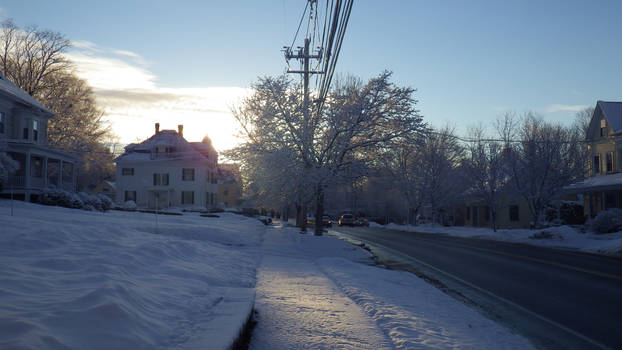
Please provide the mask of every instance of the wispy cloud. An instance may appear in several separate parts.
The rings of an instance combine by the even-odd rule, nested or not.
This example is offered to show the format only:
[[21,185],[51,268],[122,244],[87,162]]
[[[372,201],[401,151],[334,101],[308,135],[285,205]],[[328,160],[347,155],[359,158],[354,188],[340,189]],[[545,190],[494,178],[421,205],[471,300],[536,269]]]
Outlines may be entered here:
[[556,104],[552,104],[548,106],[545,109],[547,113],[562,112],[577,112],[585,109],[591,106],[583,105],[570,105]]
[[250,89],[234,87],[171,88],[158,84],[158,77],[148,69],[148,64],[140,55],[132,51],[106,48],[87,41],[75,41],[71,52],[66,55],[75,65],[77,74],[88,81],[93,88],[98,103],[105,111],[107,119],[111,122],[114,131],[120,138],[122,142],[133,142],[149,137],[153,132],[153,123],[160,122],[163,128],[175,128],[179,124],[185,124],[185,137],[191,141],[199,141],[206,133],[210,136],[216,148],[222,150],[235,146],[237,140],[233,135],[237,133],[237,125],[228,107],[239,102],[250,93]]

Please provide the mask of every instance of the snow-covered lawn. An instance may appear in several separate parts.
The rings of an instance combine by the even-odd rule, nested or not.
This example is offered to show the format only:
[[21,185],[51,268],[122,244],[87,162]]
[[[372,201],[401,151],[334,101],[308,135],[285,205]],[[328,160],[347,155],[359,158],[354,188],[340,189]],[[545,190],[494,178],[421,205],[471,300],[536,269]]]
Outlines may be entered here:
[[195,214],[179,216],[158,216],[158,230],[155,234],[155,214],[111,211],[106,213],[43,206],[15,201],[15,215],[10,217],[10,201],[0,199],[0,348],[51,349],[103,349],[206,348],[226,348],[235,337],[253,306],[256,268],[259,261],[258,249],[265,227],[259,221],[227,213],[218,218],[205,218]]
[[390,229],[405,231],[446,234],[454,236],[480,238],[529,244],[550,247],[554,247],[577,250],[593,253],[606,254],[622,254],[622,231],[620,232],[605,234],[597,234],[590,232],[582,233],[579,229],[569,226],[561,226],[535,230],[523,229],[501,229],[496,232],[489,228],[473,227],[460,227],[454,226],[446,227],[438,225],[425,225],[413,226],[397,225],[392,223],[383,227]]

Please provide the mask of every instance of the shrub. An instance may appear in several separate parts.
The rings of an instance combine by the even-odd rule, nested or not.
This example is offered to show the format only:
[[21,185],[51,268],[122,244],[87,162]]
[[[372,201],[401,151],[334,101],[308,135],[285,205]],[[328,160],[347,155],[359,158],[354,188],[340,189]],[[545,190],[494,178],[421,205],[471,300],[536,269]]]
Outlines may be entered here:
[[622,230],[622,210],[617,208],[613,208],[605,210],[598,213],[598,215],[587,224],[595,233],[607,233],[616,232]]
[[112,208],[114,204],[110,197],[107,196],[103,194],[99,194],[97,195],[101,202],[103,211],[107,211],[111,209]]
[[94,195],[90,195],[84,192],[79,192],[78,195],[85,205],[82,209],[89,210],[94,210],[103,211],[101,201],[99,197]]
[[84,203],[78,195],[71,193],[61,189],[51,188],[46,188],[42,193],[39,200],[41,204],[56,206],[60,206],[70,208],[82,208],[84,205]]
[[123,204],[123,209],[128,210],[136,210],[137,208],[137,206],[135,202],[131,200],[127,201]]

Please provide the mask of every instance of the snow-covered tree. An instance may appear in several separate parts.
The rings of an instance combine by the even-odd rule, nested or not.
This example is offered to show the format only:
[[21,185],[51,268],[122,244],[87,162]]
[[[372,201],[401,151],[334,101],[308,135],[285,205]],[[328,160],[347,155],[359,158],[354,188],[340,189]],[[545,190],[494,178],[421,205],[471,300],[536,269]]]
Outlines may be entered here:
[[[294,160],[288,176],[297,177],[297,191],[288,194],[295,198],[300,209],[298,217],[306,215],[305,205],[310,204],[308,194],[312,193],[316,217],[323,216],[324,192],[331,182],[342,177],[357,164],[368,162],[367,152],[380,145],[402,136],[420,131],[423,127],[422,119],[415,108],[414,89],[398,87],[389,81],[391,73],[385,72],[363,84],[359,79],[349,78],[337,83],[324,102],[324,107],[319,111],[316,104],[308,111],[304,110],[303,96],[299,88],[287,77],[263,77],[253,86],[255,93],[244,101],[234,112],[241,126],[246,142],[230,153],[230,157],[246,162],[258,153],[272,153],[288,150],[288,160]],[[321,225],[316,222],[316,233],[321,232]],[[267,167],[278,166],[278,162],[264,165]]]

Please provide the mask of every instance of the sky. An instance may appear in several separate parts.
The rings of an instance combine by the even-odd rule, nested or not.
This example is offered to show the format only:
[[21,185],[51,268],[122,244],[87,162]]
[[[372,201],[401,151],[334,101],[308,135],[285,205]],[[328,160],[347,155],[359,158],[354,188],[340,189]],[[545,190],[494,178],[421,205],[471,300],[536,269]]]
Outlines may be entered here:
[[[354,4],[337,67],[337,74],[349,74],[368,79],[390,69],[396,84],[416,88],[418,107],[426,122],[437,128],[449,124],[460,134],[465,134],[469,127],[479,124],[487,126],[504,113],[537,112],[547,121],[570,124],[578,110],[595,105],[597,100],[622,101],[622,25],[618,19],[622,9],[622,1],[482,1],[356,0]],[[178,124],[184,124],[184,134],[189,141],[200,141],[207,133],[218,150],[230,148],[239,141],[234,136],[237,125],[230,110],[252,91],[250,86],[259,76],[284,74],[286,67],[281,48],[291,43],[307,0],[230,1],[114,0],[103,1],[63,0],[52,1],[0,0],[0,18],[12,18],[18,26],[34,25],[63,33],[75,44],[67,54],[76,64],[76,71],[93,87],[99,103],[123,144],[151,137],[156,121],[165,129],[176,129]]]

